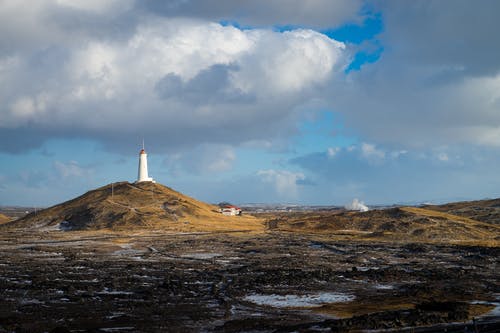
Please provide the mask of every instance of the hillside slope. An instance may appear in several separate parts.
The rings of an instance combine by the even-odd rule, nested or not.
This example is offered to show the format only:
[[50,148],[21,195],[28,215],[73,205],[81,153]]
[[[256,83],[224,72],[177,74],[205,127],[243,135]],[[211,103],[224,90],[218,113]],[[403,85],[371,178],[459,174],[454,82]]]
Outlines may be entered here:
[[0,213],[0,224],[3,224],[8,222],[12,220],[11,218],[5,215]]
[[500,226],[490,224],[446,213],[413,207],[403,207],[380,210],[374,210],[362,213],[349,211],[337,212],[320,211],[316,212],[285,214],[279,214],[273,217],[269,216],[267,224],[270,229],[293,232],[313,233],[334,236],[342,235],[347,238],[398,241],[423,242],[464,242],[488,244],[495,246],[500,245]]
[[73,230],[95,230],[106,229],[119,230],[142,229],[152,229],[191,232],[198,231],[263,230],[263,225],[259,219],[249,216],[234,217],[224,216],[218,212],[218,207],[201,202],[160,184],[146,182],[135,184],[121,182],[108,185],[88,192],[79,197],[43,210],[29,214],[22,218],[2,226],[6,228],[23,228]]
[[455,215],[467,217],[479,221],[500,225],[500,199],[493,199],[489,200],[485,200],[469,201],[449,203],[441,205],[428,205],[422,207],[426,209],[450,213]]

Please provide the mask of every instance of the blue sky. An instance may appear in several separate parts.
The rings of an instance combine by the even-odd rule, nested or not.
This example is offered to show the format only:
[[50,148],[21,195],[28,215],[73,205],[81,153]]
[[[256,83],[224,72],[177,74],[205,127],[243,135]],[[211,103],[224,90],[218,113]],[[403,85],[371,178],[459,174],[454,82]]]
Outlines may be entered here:
[[357,198],[369,204],[413,202],[440,202],[500,196],[500,178],[497,174],[500,158],[500,48],[493,35],[500,27],[495,14],[500,9],[497,1],[415,1],[403,4],[397,1],[265,1],[239,2],[102,0],[98,1],[39,0],[36,5],[10,0],[0,3],[0,205],[52,205],[111,182],[136,179],[138,154],[143,137],[148,151],[150,174],[159,182],[207,202],[252,202],[344,205]]

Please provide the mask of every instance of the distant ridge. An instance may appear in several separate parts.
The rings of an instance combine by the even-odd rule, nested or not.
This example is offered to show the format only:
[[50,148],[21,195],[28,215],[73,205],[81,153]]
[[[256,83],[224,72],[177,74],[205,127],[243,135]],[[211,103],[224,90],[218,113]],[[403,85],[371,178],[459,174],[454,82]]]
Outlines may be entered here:
[[218,212],[218,207],[199,201],[158,183],[146,182],[136,183],[120,182],[107,185],[88,192],[76,198],[37,212],[33,212],[18,220],[5,224],[2,228],[29,228],[51,230],[99,230],[103,229],[116,230],[150,229],[182,231],[262,230],[263,226],[259,219],[250,216],[234,217],[224,216]]
[[470,201],[455,202],[439,205],[424,205],[423,208],[436,211],[445,212],[456,215],[461,216],[488,223],[500,225],[500,198],[493,199]]
[[271,229],[292,232],[302,232],[333,236],[333,235],[342,236],[346,239],[395,241],[400,242],[451,243],[469,244],[473,245],[478,244],[492,246],[500,246],[500,226],[468,218],[434,210],[414,207],[396,207],[387,209],[373,210],[366,212],[342,211],[321,211],[304,213],[300,212],[288,214],[279,214],[267,222]]

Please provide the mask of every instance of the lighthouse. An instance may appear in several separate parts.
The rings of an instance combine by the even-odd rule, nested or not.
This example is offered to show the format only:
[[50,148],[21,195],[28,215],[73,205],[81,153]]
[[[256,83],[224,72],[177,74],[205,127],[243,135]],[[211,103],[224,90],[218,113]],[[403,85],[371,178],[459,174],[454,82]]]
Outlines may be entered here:
[[144,140],[143,142],[143,146],[141,150],[140,151],[139,157],[138,174],[137,183],[142,182],[155,182],[152,177],[149,177],[148,175],[147,154],[144,147]]

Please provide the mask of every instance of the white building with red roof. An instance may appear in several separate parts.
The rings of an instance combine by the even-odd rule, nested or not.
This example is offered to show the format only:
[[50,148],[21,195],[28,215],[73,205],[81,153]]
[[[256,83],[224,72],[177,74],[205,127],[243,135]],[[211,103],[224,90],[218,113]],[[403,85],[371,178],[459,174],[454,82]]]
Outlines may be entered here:
[[232,216],[241,215],[242,209],[236,206],[232,205],[226,205],[220,208],[220,212],[224,215],[228,216]]

